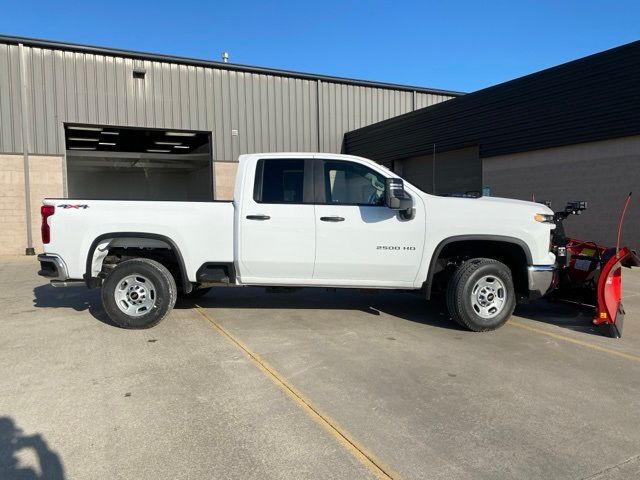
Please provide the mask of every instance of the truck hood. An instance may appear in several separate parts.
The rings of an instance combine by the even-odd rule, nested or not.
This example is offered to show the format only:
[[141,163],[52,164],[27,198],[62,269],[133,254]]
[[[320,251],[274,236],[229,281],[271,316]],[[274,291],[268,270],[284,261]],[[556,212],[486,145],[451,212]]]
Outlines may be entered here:
[[473,201],[480,202],[489,205],[494,205],[498,206],[502,205],[507,206],[511,206],[534,207],[541,213],[554,213],[546,205],[539,203],[528,201],[514,199],[497,197],[491,197],[485,196],[475,199],[470,199]]
[[450,221],[454,220],[465,224],[481,222],[485,225],[492,224],[501,224],[506,228],[520,224],[532,223],[534,214],[553,214],[552,210],[544,204],[520,200],[494,197],[467,198],[463,197],[440,197],[428,196],[427,202],[434,207],[437,211],[447,215]]

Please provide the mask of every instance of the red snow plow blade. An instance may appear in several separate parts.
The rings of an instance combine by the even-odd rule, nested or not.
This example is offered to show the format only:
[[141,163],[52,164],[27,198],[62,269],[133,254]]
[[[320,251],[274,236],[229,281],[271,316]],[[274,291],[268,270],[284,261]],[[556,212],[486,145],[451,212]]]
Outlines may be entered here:
[[606,262],[599,273],[596,289],[597,300],[596,313],[593,323],[598,326],[602,333],[613,338],[621,338],[624,316],[625,312],[621,300],[621,271],[622,267],[640,267],[640,258],[627,247],[623,247]]
[[561,262],[564,256],[564,266],[561,267],[558,285],[551,297],[576,303],[593,306],[594,310],[593,324],[597,326],[602,334],[618,339],[621,335],[624,316],[624,310],[621,300],[622,267],[640,267],[640,258],[627,247],[619,248],[605,248],[594,243],[573,239],[566,239],[565,247],[566,251],[565,255],[558,258]]
[[550,294],[551,297],[594,307],[594,315],[593,322],[604,335],[615,338],[621,338],[624,316],[624,310],[621,299],[622,267],[640,267],[640,257],[628,247],[619,247],[624,216],[631,197],[630,193],[624,204],[618,224],[617,243],[615,247],[607,248],[595,243],[566,237],[563,222],[571,215],[578,215],[588,207],[585,201],[569,202],[564,210],[555,213],[553,218],[556,226],[552,236],[553,249],[559,266],[559,278],[556,289]]

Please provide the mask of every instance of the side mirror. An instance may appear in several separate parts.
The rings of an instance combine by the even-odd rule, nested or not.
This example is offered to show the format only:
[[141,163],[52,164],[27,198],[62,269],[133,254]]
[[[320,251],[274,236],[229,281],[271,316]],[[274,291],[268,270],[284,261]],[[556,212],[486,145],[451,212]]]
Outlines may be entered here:
[[410,195],[406,193],[402,179],[396,178],[387,178],[385,181],[385,206],[391,209],[404,211],[412,209],[413,205],[413,201]]

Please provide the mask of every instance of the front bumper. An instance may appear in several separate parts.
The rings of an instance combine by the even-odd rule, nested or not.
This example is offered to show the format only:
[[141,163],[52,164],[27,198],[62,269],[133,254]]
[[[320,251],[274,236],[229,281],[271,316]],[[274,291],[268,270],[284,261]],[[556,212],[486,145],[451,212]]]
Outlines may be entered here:
[[533,265],[528,267],[528,274],[529,298],[532,300],[542,297],[557,285],[558,277],[558,267],[555,265]]
[[64,262],[59,256],[50,254],[40,254],[37,258],[40,263],[41,267],[38,273],[38,275],[42,276],[52,281],[65,281],[69,279],[67,267]]

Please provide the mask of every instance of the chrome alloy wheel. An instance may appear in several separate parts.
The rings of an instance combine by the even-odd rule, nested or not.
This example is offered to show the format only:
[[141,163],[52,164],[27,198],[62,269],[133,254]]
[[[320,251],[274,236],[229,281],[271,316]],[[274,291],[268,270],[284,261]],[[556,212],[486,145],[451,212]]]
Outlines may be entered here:
[[486,319],[491,319],[498,315],[502,310],[506,302],[507,289],[502,281],[497,277],[493,275],[486,275],[478,280],[473,287],[471,293],[471,299],[472,307],[479,316]]
[[117,305],[122,312],[129,316],[138,317],[148,313],[154,307],[157,298],[156,289],[152,282],[146,277],[139,275],[129,275],[122,279],[116,287],[114,294],[115,300]]

